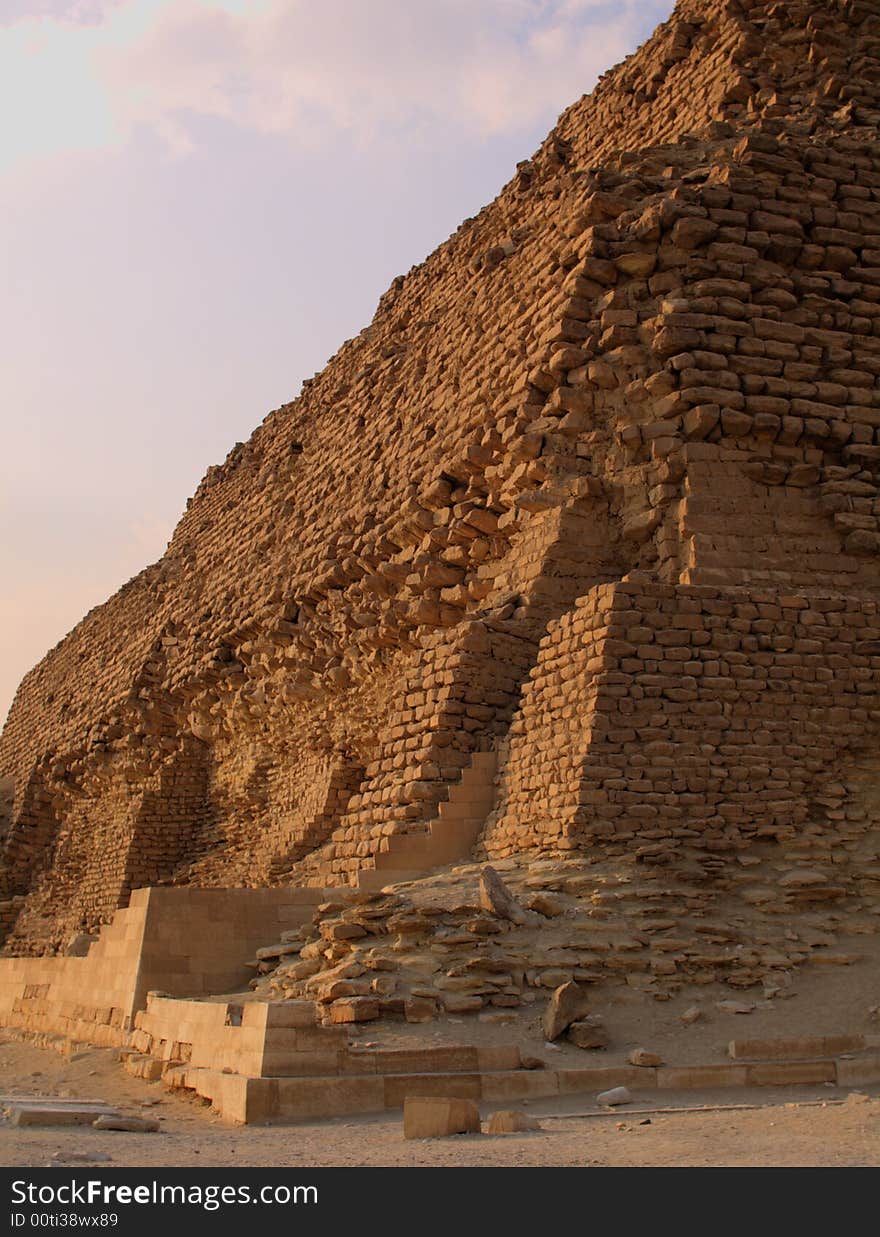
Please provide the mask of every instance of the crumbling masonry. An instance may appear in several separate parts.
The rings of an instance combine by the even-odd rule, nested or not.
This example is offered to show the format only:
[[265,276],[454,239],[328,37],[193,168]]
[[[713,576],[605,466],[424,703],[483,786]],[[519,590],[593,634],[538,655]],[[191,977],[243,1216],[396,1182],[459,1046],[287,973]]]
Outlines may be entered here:
[[[75,932],[95,929],[143,885],[248,886],[364,883],[465,855],[508,856],[528,848],[625,850],[647,864],[669,863],[684,849],[703,874],[759,841],[853,860],[862,898],[880,891],[880,855],[860,788],[880,731],[880,0],[682,0],[649,42],[570,108],[495,201],[383,295],[373,322],[201,481],[164,556],[93,611],[23,680],[0,742],[0,930],[9,953],[53,953]],[[470,776],[480,808],[453,810]]]

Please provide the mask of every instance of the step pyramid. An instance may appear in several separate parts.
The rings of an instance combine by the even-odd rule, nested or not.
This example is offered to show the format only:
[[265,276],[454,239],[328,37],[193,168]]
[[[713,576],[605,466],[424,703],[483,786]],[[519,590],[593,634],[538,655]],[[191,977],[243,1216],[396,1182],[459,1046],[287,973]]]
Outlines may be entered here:
[[695,835],[721,853],[767,837],[795,847],[800,831],[848,821],[849,773],[876,744],[880,655],[880,4],[875,0],[682,0],[648,42],[572,106],[491,204],[385,292],[372,322],[202,481],[163,556],[90,614],[23,679],[0,742],[0,926],[13,950],[46,950],[110,917],[132,889],[151,884],[370,883],[392,853],[428,862],[425,838],[477,755],[495,753],[494,789],[464,846],[494,857],[541,845],[577,849],[613,838],[655,862]]

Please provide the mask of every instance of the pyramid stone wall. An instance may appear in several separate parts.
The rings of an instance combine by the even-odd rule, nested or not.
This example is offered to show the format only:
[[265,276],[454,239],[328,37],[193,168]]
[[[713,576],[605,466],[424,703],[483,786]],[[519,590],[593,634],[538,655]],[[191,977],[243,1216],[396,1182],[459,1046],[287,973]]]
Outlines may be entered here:
[[[868,634],[880,583],[880,145],[880,2],[782,3],[682,1],[651,40],[572,107],[494,202],[385,293],[372,323],[199,485],[164,556],[87,617],[23,680],[0,741],[4,787],[0,915],[11,950],[53,950],[73,928],[96,926],[139,885],[353,881],[395,834],[424,830],[475,752],[498,746],[513,722],[508,766],[499,771],[499,803],[482,843],[495,853],[538,840],[595,845],[611,826],[640,845],[667,845],[669,827],[705,832],[711,845],[767,828],[785,838],[809,791],[873,736],[872,684],[878,664]],[[769,777],[741,744],[740,711],[789,710],[766,734],[795,763]],[[655,674],[699,678],[665,665],[703,664],[701,684],[662,685],[656,711],[612,741],[607,699],[654,700]],[[646,607],[645,635],[631,641],[598,620],[635,586]],[[658,658],[642,648],[668,639],[647,620],[661,598],[670,627],[709,641]],[[691,748],[705,716],[723,716],[733,738],[705,757]],[[827,722],[810,697],[829,681],[841,695],[828,719],[835,741],[804,742]],[[686,789],[662,772],[682,756],[707,785]],[[770,684],[757,698],[725,694],[730,679]],[[673,743],[639,777],[642,743]],[[624,681],[593,682],[595,663]]]
[[834,779],[862,752],[874,749],[880,729],[880,600],[839,595],[664,584],[634,577],[593,590],[549,629],[510,733],[510,749],[498,807],[482,838],[488,854],[502,855],[537,846],[568,847],[626,841],[645,862],[670,862],[682,844],[719,855],[739,851],[751,840],[789,842],[797,838]]

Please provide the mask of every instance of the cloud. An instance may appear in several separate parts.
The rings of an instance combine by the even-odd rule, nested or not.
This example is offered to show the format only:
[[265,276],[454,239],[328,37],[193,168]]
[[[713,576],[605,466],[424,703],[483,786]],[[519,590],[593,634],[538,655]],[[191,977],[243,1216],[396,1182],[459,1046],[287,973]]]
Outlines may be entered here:
[[600,72],[625,55],[649,21],[664,18],[672,0],[431,0],[430,4],[408,0],[306,0],[15,0],[20,17],[0,31],[0,102],[15,121],[0,139],[0,171],[28,158],[65,151],[118,148],[140,130],[156,134],[173,154],[184,154],[198,144],[199,120],[220,120],[250,131],[280,136],[299,146],[316,147],[342,132],[366,147],[381,140],[462,132],[479,139],[523,131],[591,87]]
[[123,0],[3,0],[3,7],[0,13],[0,27],[25,19],[46,18],[62,19],[73,22],[92,24],[101,22],[113,6],[119,4]]

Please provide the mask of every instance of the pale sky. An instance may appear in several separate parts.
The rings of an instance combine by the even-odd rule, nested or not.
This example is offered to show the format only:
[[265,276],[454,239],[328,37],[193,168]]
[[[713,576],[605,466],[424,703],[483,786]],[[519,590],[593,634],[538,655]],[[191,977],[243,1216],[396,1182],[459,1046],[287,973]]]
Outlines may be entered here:
[[491,199],[552,127],[558,114],[670,15],[670,0],[0,0],[0,648],[0,720],[23,674],[89,610],[162,553],[185,503],[210,465],[218,462],[370,320],[384,290]]

